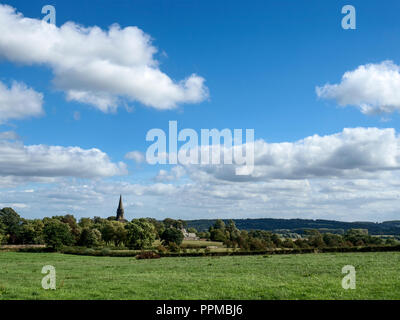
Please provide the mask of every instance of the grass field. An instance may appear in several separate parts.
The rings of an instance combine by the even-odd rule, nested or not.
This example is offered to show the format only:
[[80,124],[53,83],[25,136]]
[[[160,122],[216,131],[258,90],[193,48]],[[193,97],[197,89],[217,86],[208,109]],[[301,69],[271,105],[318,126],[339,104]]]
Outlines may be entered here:
[[[65,255],[54,253],[34,253],[0,252],[0,299],[400,299],[400,253],[347,253],[259,256],[241,256],[182,258],[166,258],[151,260],[137,260],[133,258],[96,257]],[[41,270],[44,265],[54,265],[57,273],[57,290],[45,290],[41,288],[42,275]],[[353,265],[357,272],[357,288],[353,290],[345,290],[340,286],[343,275],[340,271],[344,265]]]

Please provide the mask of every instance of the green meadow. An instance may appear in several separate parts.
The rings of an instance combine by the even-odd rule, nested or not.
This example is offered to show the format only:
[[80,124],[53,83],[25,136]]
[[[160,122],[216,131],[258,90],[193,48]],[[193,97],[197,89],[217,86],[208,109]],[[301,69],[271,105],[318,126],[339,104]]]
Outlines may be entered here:
[[[36,253],[0,252],[0,299],[400,299],[400,252],[356,253],[337,253],[259,256],[193,257],[167,258],[148,260],[139,260],[132,258],[78,256],[53,253]],[[52,265],[56,268],[57,290],[45,290],[40,286],[43,276],[41,272],[43,265]],[[344,275],[341,271],[344,265],[353,265],[357,271],[356,290],[344,290],[340,284]]]

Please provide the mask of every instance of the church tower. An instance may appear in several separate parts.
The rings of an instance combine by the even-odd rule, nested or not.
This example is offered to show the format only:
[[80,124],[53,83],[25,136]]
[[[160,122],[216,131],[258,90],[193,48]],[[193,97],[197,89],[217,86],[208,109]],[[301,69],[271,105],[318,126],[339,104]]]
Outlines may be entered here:
[[122,195],[120,195],[119,205],[117,211],[116,220],[119,221],[123,221],[125,220],[124,215],[124,210],[122,200]]

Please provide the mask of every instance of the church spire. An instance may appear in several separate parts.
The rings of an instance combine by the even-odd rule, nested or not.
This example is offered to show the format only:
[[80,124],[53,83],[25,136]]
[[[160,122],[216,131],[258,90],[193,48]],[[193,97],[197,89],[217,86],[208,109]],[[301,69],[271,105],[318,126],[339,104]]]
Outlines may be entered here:
[[125,220],[124,217],[124,210],[122,200],[122,195],[120,195],[119,205],[117,211],[116,220],[121,221]]

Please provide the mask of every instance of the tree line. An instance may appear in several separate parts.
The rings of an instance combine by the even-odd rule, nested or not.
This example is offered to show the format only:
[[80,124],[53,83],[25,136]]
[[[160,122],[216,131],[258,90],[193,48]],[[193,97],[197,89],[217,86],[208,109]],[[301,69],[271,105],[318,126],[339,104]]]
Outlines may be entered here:
[[287,238],[283,238],[277,234],[269,231],[261,230],[240,230],[236,227],[235,223],[232,219],[226,224],[221,220],[216,220],[215,224],[209,228],[208,232],[199,233],[203,236],[208,237],[210,240],[223,242],[227,247],[238,248],[248,251],[259,251],[277,248],[297,248],[302,249],[313,248],[336,247],[370,246],[391,245],[399,244],[394,238],[389,238],[385,240],[379,237],[369,235],[367,229],[349,229],[343,235],[331,233],[322,233],[315,229],[311,229],[305,230],[305,237],[295,239]]
[[[331,233],[342,234],[348,230],[353,229],[368,229],[370,235],[400,235],[400,221],[386,221],[378,223],[379,222],[350,222],[316,219],[289,219],[267,218],[261,218],[255,219],[232,219],[240,230],[263,230],[280,233],[284,230],[292,232],[293,233],[304,234],[304,230],[313,229],[323,230],[324,233],[329,232]],[[208,231],[210,227],[214,225],[217,219],[203,219],[201,220],[190,220],[186,221],[188,227],[192,227],[200,231]],[[229,224],[229,219],[223,219],[225,224]]]
[[[154,240],[160,240],[159,251],[178,251],[189,246],[181,246],[184,237],[182,230],[186,225],[185,221],[167,218],[161,221],[151,218],[134,219],[128,222],[116,221],[115,217],[103,218],[98,217],[90,218],[81,218],[78,222],[72,214],[61,216],[46,217],[42,219],[24,219],[11,208],[2,208],[0,212],[0,244],[43,244],[50,248],[57,250],[65,246],[99,247],[103,246],[126,247],[130,249],[141,250],[154,247]],[[189,228],[187,232],[196,233],[201,239],[221,242],[227,247],[247,251],[259,251],[277,248],[313,248],[391,245],[398,244],[396,240],[390,238],[386,240],[368,234],[368,230],[362,229],[351,229],[342,234],[324,233],[311,229],[306,231],[306,236],[298,239],[283,238],[278,234],[263,230],[239,230],[232,219],[226,224],[221,220],[217,220],[207,231],[199,232],[193,228]]]
[[115,217],[103,218],[98,217],[90,218],[81,218],[78,222],[73,215],[69,214],[62,216],[54,216],[50,218],[46,217],[42,219],[24,219],[16,212],[11,208],[3,208],[0,212],[0,244],[44,244],[53,249],[58,249],[64,246],[82,246],[87,247],[110,246],[125,246],[131,249],[142,249],[151,247],[156,239],[161,240],[164,246],[177,246],[181,244],[184,237],[181,230],[184,226],[184,222],[180,220],[166,219],[161,222],[151,218],[146,218],[134,219],[129,222],[124,222],[116,221]]

